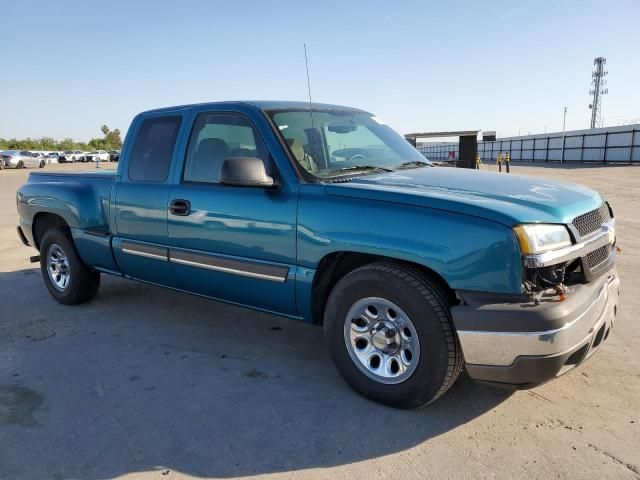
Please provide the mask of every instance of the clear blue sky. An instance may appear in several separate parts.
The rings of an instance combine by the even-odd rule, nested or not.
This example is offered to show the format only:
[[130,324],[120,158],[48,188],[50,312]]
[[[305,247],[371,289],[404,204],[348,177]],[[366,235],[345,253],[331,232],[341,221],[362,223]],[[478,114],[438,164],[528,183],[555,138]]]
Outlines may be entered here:
[[604,123],[615,124],[640,117],[640,1],[561,1],[557,0],[379,1],[332,0],[314,1],[164,1],[23,0],[3,2],[0,47],[0,137],[73,137],[81,141],[99,135],[102,123],[126,131],[133,116],[141,110],[177,104],[232,99],[307,99],[303,43],[308,45],[313,100],[360,107],[372,111],[402,133],[419,130],[473,129],[496,130],[503,136],[561,129],[563,104],[568,106],[567,129],[588,127],[589,81],[594,56],[605,56],[608,60],[609,95],[604,98]]

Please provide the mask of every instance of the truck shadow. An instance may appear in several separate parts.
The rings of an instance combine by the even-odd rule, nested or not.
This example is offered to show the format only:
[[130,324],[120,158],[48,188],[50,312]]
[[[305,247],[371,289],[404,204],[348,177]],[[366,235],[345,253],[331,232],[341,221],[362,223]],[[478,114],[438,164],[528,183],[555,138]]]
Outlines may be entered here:
[[[0,370],[0,478],[110,478],[135,472],[175,471],[198,477],[245,476],[339,466],[401,452],[463,425],[508,399],[510,393],[476,384],[463,375],[445,397],[429,407],[411,411],[394,410],[363,399],[342,382],[325,352],[321,328],[116,278],[104,278],[99,297],[84,306],[64,307],[50,300],[37,269],[0,273],[0,291],[7,293],[0,314],[0,350],[7,352],[5,365]],[[21,415],[4,415],[10,411]]]

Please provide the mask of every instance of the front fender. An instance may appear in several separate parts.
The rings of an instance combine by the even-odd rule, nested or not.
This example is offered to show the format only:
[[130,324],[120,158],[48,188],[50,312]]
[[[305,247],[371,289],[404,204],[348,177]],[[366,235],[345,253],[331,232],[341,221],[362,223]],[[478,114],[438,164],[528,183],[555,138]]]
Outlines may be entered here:
[[341,251],[365,253],[399,259],[425,266],[441,275],[452,289],[508,293],[521,293],[522,270],[519,246],[511,229],[505,225],[478,217],[429,208],[350,197],[326,196],[320,188],[304,188],[301,192],[298,223],[298,264],[304,268],[315,269],[326,255]]

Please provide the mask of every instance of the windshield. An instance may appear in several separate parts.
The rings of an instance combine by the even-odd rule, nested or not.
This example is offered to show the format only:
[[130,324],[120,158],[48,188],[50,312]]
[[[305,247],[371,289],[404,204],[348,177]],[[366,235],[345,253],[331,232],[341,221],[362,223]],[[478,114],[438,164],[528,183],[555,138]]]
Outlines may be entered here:
[[320,179],[329,181],[338,177],[346,175],[373,173],[408,168],[415,168],[432,165],[400,135],[380,120],[368,113],[349,110],[276,110],[268,112],[293,156],[306,172]]

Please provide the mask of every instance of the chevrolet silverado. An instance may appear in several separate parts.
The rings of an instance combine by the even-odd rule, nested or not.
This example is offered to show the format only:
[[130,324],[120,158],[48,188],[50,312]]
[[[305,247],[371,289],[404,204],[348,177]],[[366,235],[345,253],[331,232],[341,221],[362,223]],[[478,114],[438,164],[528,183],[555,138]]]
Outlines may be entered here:
[[37,250],[45,285],[55,300],[68,306],[88,301],[98,293],[101,274],[116,275],[321,325],[336,369],[354,389],[369,398],[401,409],[432,403],[450,388],[464,366],[472,379],[526,389],[566,373],[592,355],[608,337],[618,310],[619,282],[615,267],[615,220],[611,207],[598,192],[576,184],[473,170],[435,167],[378,117],[356,108],[296,102],[247,101],[198,104],[146,111],[135,117],[126,137],[117,171],[78,173],[33,172],[17,194],[20,239]]

